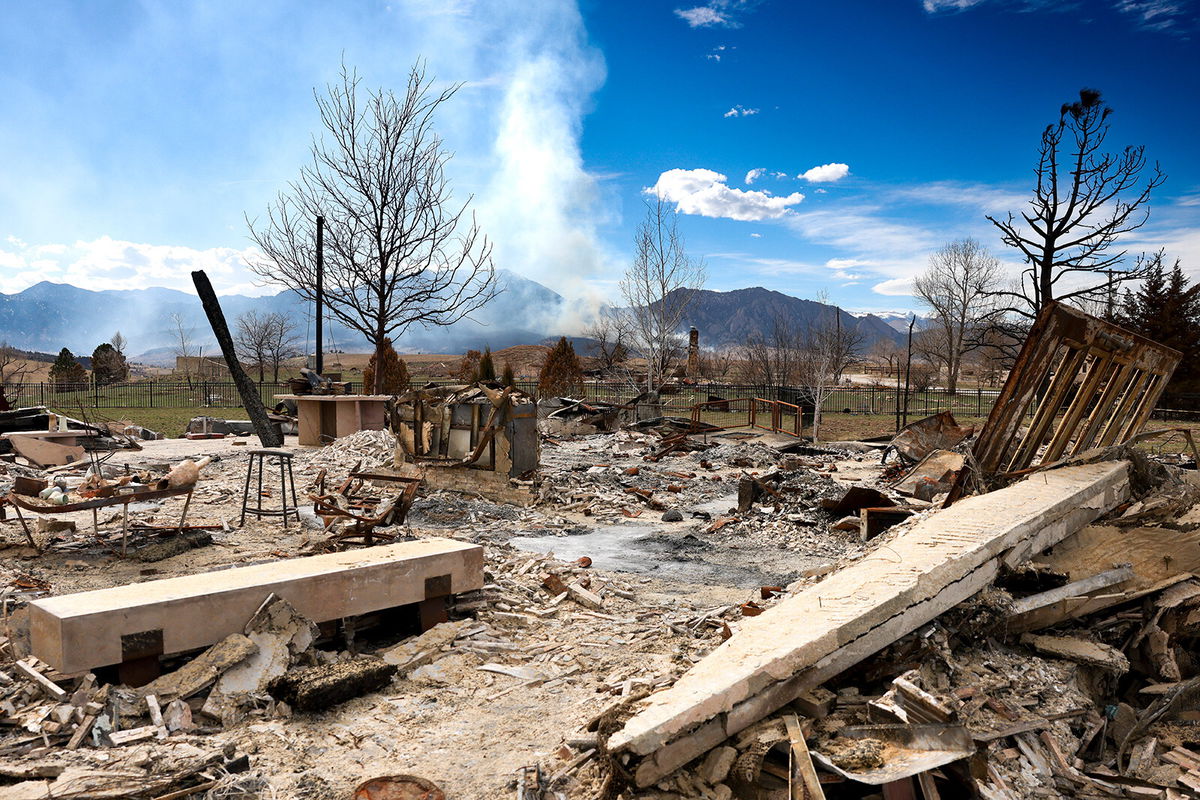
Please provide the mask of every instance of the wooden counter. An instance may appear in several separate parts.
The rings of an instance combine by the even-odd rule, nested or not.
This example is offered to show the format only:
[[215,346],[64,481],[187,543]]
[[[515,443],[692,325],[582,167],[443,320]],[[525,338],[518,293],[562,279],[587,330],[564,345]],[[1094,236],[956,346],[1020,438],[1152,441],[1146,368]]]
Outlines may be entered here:
[[296,402],[299,425],[299,445],[319,446],[361,430],[382,430],[385,426],[384,405],[391,395],[286,395],[276,395],[276,400],[291,400]]

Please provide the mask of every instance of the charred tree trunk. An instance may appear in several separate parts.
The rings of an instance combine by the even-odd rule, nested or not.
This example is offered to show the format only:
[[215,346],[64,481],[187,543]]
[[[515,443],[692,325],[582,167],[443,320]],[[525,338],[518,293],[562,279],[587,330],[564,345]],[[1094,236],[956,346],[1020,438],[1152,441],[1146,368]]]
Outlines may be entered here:
[[233,341],[217,297],[206,274],[202,271],[192,271],[192,278],[205,312],[253,426],[263,447],[273,448],[283,446],[282,434],[270,421],[256,386],[242,368],[236,356]]

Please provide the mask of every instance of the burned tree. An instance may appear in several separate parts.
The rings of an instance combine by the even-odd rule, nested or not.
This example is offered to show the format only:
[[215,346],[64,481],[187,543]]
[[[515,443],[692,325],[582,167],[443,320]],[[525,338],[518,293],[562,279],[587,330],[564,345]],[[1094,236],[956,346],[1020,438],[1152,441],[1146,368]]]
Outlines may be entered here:
[[1042,131],[1033,195],[1028,210],[1002,218],[987,217],[1000,230],[1003,242],[1019,251],[1027,264],[1016,287],[992,292],[1004,314],[1028,325],[1044,307],[1056,300],[1066,302],[1100,298],[1123,282],[1144,278],[1149,265],[1142,258],[1132,265],[1123,265],[1126,251],[1114,248],[1121,236],[1139,228],[1147,221],[1149,196],[1166,178],[1156,163],[1145,181],[1142,176],[1148,165],[1143,146],[1127,146],[1119,153],[1103,151],[1112,111],[1096,89],[1081,89],[1078,101],[1062,105],[1059,120]]
[[682,236],[677,229],[675,212],[670,211],[662,197],[648,201],[646,215],[635,233],[635,255],[633,263],[626,271],[619,287],[628,307],[630,333],[634,343],[647,361],[647,391],[656,391],[670,371],[680,352],[679,333],[688,305],[704,283],[707,271],[703,262],[688,256]]
[[[406,363],[395,350],[390,339],[386,339],[383,352],[382,369],[383,377],[382,382],[383,394],[398,395],[408,391],[410,379]],[[363,380],[364,386],[375,386],[379,362],[378,351],[372,355],[363,371]]]
[[805,332],[803,345],[797,356],[796,368],[796,382],[804,399],[813,409],[813,441],[819,441],[823,405],[836,388],[848,366],[861,355],[863,336],[857,327],[841,325],[841,309],[828,305],[828,294],[821,292],[816,300],[823,306],[817,318]]
[[804,345],[804,336],[784,314],[776,313],[772,318],[768,333],[753,332],[748,335],[741,349],[742,379],[761,388],[760,391],[766,392],[778,387],[794,384]]
[[577,355],[570,341],[564,335],[549,352],[539,372],[538,387],[538,395],[543,398],[573,394],[583,390],[583,370]]
[[[344,324],[363,335],[380,354],[387,339],[396,340],[411,326],[449,326],[487,303],[496,293],[490,245],[468,210],[470,199],[458,205],[453,199],[444,169],[451,156],[432,127],[436,111],[455,94],[457,86],[436,92],[420,64],[411,70],[403,97],[386,90],[362,91],[357,73],[343,67],[340,82],[315,95],[324,131],[311,145],[311,161],[269,209],[265,222],[248,221],[252,237],[265,256],[249,266],[266,281],[293,289],[308,300],[316,300],[317,274],[313,244],[317,215],[324,215],[324,300],[329,311]],[[382,392],[383,371],[378,371],[372,392]]]

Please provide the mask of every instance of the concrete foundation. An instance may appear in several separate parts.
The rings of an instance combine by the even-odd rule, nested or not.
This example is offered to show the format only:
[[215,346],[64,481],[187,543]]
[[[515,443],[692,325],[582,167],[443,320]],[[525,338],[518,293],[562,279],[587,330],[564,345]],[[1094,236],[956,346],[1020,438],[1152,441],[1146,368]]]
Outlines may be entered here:
[[73,674],[98,667],[206,647],[241,630],[271,592],[289,602],[300,614],[318,623],[425,601],[482,588],[483,548],[449,539],[435,538],[173,578],[43,599],[30,604],[32,653],[64,674]]

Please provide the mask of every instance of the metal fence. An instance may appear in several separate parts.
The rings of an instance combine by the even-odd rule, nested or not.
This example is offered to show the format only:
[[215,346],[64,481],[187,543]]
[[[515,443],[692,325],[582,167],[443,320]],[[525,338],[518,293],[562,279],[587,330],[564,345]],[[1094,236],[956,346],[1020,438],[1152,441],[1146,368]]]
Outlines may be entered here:
[[[811,409],[813,404],[806,392],[798,387],[714,383],[689,385],[668,386],[661,395],[665,413],[686,416],[692,406],[710,401],[763,399],[780,401]],[[981,389],[961,390],[952,394],[943,389],[930,389],[922,392],[910,391],[907,404],[910,419],[947,411],[962,417],[981,417],[988,415],[999,391]],[[882,386],[845,386],[833,390],[821,405],[824,413],[843,413],[888,416],[896,413],[898,398],[900,409],[904,408],[904,391]],[[630,402],[642,391],[640,387],[619,384],[587,383],[584,387],[584,399],[622,404]],[[537,387],[518,384],[518,388],[528,391]]]
[[[11,406],[46,406],[60,408],[186,408],[199,407],[232,408],[241,406],[241,399],[234,382],[195,379],[188,381],[142,381],[107,385],[85,384],[58,385],[47,381],[5,385],[5,395]],[[795,387],[713,383],[665,387],[661,395],[665,413],[686,416],[693,405],[710,401],[764,398],[811,408],[812,403],[802,390]],[[965,390],[951,394],[942,389],[909,393],[909,416],[922,416],[948,410],[960,416],[985,416],[998,393],[992,390]],[[880,415],[895,414],[898,390],[881,386],[848,386],[835,389],[824,402],[822,411]],[[636,398],[644,389],[627,383],[586,382],[580,399],[625,404]],[[265,405],[275,406],[275,395],[291,393],[287,383],[264,382],[256,386]],[[518,381],[515,388],[537,395],[537,382]],[[361,387],[351,382],[350,392],[359,391]],[[899,392],[900,403],[903,407],[903,392]]]
[[[241,406],[241,399],[234,382],[194,379],[190,381],[143,381],[109,385],[79,384],[62,386],[47,382],[5,385],[5,395],[11,406],[46,406],[65,410],[75,408],[236,408]],[[812,409],[811,399],[798,387],[707,383],[667,386],[661,394],[664,414],[689,417],[692,406],[710,401],[763,399],[780,401]],[[986,417],[999,393],[995,390],[971,389],[952,393],[936,388],[909,394],[907,406],[909,420],[949,410],[959,418]],[[823,413],[890,416],[904,406],[904,392],[884,386],[844,386],[833,390],[822,405]],[[585,382],[580,399],[625,404],[635,399],[644,389],[628,383]],[[264,382],[256,386],[265,405],[274,407],[276,395],[291,393],[287,383]],[[537,382],[518,381],[515,388],[537,395]],[[351,382],[351,393],[362,388]]]

